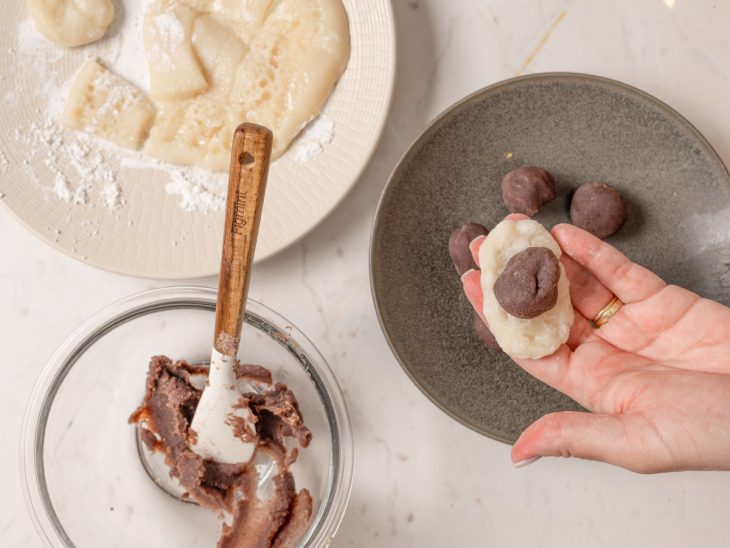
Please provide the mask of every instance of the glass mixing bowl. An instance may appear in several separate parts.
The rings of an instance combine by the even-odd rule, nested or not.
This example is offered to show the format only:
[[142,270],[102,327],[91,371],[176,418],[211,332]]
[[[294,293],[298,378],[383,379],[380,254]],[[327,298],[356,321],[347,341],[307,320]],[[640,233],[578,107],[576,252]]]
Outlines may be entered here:
[[[31,396],[22,434],[22,471],[28,505],[41,537],[50,547],[214,547],[218,537],[218,521],[213,512],[175,499],[152,482],[139,458],[135,429],[126,420],[142,400],[149,357],[160,354],[194,363],[209,360],[214,324],[216,290],[197,287],[173,287],[143,292],[110,305],[79,327],[59,348],[44,369]],[[330,542],[344,514],[352,483],[353,443],[348,415],[341,390],[330,368],[311,342],[286,320],[262,304],[248,300],[239,358],[244,362],[263,365],[271,370],[275,381],[289,385],[297,397],[304,420],[314,435],[310,446],[302,451],[292,468],[298,489],[308,487],[314,500],[312,522],[300,546],[324,546]]]

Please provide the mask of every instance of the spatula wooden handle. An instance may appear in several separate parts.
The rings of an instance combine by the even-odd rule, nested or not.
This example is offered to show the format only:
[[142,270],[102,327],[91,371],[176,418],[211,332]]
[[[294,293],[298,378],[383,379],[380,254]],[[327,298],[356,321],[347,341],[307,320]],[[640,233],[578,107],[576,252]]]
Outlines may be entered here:
[[235,131],[232,144],[225,226],[216,315],[214,348],[224,355],[235,356],[238,349],[245,310],[252,263],[256,245],[272,149],[272,132],[266,128],[253,124],[246,123],[239,126]]

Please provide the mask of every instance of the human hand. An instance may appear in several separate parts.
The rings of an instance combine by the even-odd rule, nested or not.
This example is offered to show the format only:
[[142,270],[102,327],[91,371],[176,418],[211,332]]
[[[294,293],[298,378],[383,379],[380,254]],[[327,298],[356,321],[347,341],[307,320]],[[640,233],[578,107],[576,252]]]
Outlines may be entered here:
[[[575,310],[575,319],[568,342],[552,355],[538,360],[515,360],[518,365],[543,382],[564,393],[592,412],[561,412],[545,415],[527,428],[512,448],[512,462],[522,464],[541,456],[574,457],[602,461],[641,473],[706,469],[730,470],[730,309],[679,287],[668,285],[649,270],[632,262],[613,247],[575,226],[562,224],[553,228],[552,234],[564,252],[561,259],[570,282],[571,299]],[[461,277],[467,297],[483,319],[480,272],[472,269]],[[609,322],[599,329],[593,329],[590,320],[616,295],[624,304]],[[470,245],[477,265],[483,237],[479,237]],[[511,214],[508,219],[517,220],[527,217]]]

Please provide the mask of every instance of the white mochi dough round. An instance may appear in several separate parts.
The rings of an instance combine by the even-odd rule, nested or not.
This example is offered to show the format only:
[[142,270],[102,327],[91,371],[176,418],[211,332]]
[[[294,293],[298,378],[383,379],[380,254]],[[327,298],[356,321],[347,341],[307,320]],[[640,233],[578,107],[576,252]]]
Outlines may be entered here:
[[561,345],[567,341],[574,318],[574,314],[569,292],[569,285],[562,263],[560,267],[557,302],[552,309],[532,319],[521,319],[510,315],[501,307],[494,294],[494,284],[511,258],[528,247],[544,247],[550,249],[559,260],[562,253],[560,247],[547,230],[538,222],[531,220],[516,221],[506,220],[499,223],[489,234],[479,250],[479,261],[481,269],[481,283],[484,299],[484,312],[489,328],[504,351],[511,357],[537,359],[554,353]]
[[85,45],[100,39],[105,33],[114,18],[114,8],[112,0],[28,0],[29,12],[35,23],[37,30],[48,39],[62,46],[69,47]]

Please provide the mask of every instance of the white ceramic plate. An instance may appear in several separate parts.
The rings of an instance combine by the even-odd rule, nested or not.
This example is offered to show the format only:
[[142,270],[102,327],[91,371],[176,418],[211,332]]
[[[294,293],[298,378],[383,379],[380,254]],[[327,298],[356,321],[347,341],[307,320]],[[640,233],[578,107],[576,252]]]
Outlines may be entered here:
[[[74,143],[77,138],[72,132],[60,131],[51,123],[65,95],[64,88],[85,58],[95,56],[107,62],[112,69],[135,81],[135,75],[144,74],[146,63],[142,54],[139,14],[148,0],[123,0],[116,2],[118,14],[104,41],[84,47],[71,49],[56,48],[37,35],[25,9],[25,0],[5,0],[0,16],[0,201],[34,233],[64,253],[98,267],[123,274],[150,278],[185,279],[218,273],[223,214],[220,209],[206,213],[183,211],[179,196],[166,193],[165,186],[175,177],[188,177],[188,168],[170,171],[139,160],[139,156],[94,140],[82,163],[82,170],[96,163],[88,158],[101,154],[102,171],[83,178],[94,181],[83,205],[58,199],[52,190],[57,172],[64,172],[72,189],[78,172],[68,160],[83,153]],[[337,206],[357,180],[373,152],[385,122],[393,87],[395,63],[395,38],[393,14],[389,0],[343,0],[350,20],[351,56],[348,66],[323,112],[334,122],[334,139],[306,163],[295,160],[297,141],[271,168],[256,257],[260,261],[280,251],[312,230]],[[105,169],[120,187],[122,204],[113,210],[105,207],[100,191]]]

